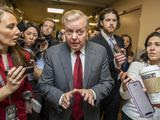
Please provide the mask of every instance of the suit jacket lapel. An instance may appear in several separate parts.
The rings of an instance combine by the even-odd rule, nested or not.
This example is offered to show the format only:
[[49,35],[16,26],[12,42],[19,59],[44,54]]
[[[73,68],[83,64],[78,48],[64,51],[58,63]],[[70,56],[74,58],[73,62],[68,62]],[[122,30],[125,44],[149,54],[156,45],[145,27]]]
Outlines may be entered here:
[[73,79],[72,70],[71,59],[70,50],[67,44],[65,44],[65,47],[63,47],[61,52],[59,54],[60,60],[64,69],[65,74],[67,78],[70,90],[74,89],[73,88]]
[[87,42],[85,50],[85,64],[84,75],[83,84],[83,88],[86,88],[87,86],[89,75],[91,71],[92,63],[93,65],[94,55],[94,51],[93,53],[94,49],[92,49],[92,47],[89,42]]

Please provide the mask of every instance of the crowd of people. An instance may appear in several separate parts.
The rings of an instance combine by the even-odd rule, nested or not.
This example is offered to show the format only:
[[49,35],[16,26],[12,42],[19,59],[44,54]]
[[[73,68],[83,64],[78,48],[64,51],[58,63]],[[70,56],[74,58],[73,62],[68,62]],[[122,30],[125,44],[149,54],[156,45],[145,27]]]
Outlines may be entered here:
[[146,94],[148,94],[155,111],[152,116],[145,118],[142,117],[137,108],[127,88],[128,83],[135,81],[140,81],[144,89],[146,88],[139,72],[146,67],[154,65],[160,66],[160,33],[156,30],[148,36],[145,41],[144,52],[141,56],[140,60],[136,60],[134,52],[132,50],[132,39],[130,35],[126,34],[120,36],[115,34],[115,32],[120,26],[120,18],[117,11],[112,8],[106,8],[99,13],[98,25],[95,32],[91,35],[88,34],[89,25],[87,16],[82,12],[78,10],[72,10],[65,12],[62,18],[63,29],[57,32],[55,39],[52,34],[54,32],[56,25],[52,19],[48,18],[44,19],[40,25],[24,20],[19,23],[18,24],[16,15],[8,9],[1,7],[0,10],[0,120],[81,120],[118,120],[118,114],[120,111],[120,102],[122,97],[126,101],[122,108],[122,120],[160,120],[160,103],[156,103],[152,102],[152,97],[157,97],[159,100],[159,91],[153,92],[151,93],[146,90]]

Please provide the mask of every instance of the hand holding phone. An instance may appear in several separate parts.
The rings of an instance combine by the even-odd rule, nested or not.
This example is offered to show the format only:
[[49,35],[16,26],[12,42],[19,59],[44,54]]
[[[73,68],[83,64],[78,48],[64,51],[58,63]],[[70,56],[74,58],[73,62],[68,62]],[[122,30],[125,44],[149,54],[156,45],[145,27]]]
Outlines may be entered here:
[[118,67],[117,68],[118,72],[122,71],[126,71],[127,62],[126,58],[127,59],[125,55],[125,49],[123,48],[124,49],[120,48],[116,43],[114,46],[114,50],[116,53],[114,56]]
[[153,108],[149,98],[146,93],[145,93],[141,84],[140,81],[136,81],[128,83],[127,87],[130,94],[133,100],[133,102],[134,102],[141,117],[148,117],[152,116],[155,111],[154,108]]
[[120,53],[122,52],[120,48],[116,43],[114,46],[114,48],[115,52]]
[[123,91],[127,91],[128,90],[127,85],[128,83],[132,81],[132,79],[128,76],[127,72],[120,71],[122,72],[119,73],[119,77],[120,77],[123,89]]

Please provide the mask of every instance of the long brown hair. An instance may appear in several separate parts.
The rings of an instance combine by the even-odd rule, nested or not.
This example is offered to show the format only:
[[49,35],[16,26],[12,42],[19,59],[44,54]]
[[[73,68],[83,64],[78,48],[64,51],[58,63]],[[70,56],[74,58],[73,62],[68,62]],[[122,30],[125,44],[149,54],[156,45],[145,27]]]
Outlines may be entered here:
[[27,53],[29,56],[29,58],[33,58],[33,54],[32,56],[31,54],[21,47],[17,45],[9,48],[9,52],[11,53],[11,56],[14,66],[19,67],[17,66],[21,66],[25,67],[30,66],[30,62],[28,58],[27,60],[26,57]]
[[[26,58],[26,53],[28,54],[30,53],[27,53],[28,52],[24,50],[24,49],[17,45],[13,46],[11,46],[8,48],[8,52],[12,55],[11,56],[14,66],[18,67],[19,66],[23,66],[24,67],[28,66],[29,62]],[[0,7],[0,23],[1,21],[2,16],[6,13],[10,13],[11,14],[17,18],[15,13],[11,10],[7,8],[3,7]]]
[[148,62],[149,58],[147,54],[147,49],[146,51],[148,42],[150,39],[151,38],[155,36],[160,38],[160,33],[158,32],[152,32],[152,33],[148,35],[145,41],[144,45],[145,47],[144,52],[140,57],[140,59],[144,61],[144,62]]
[[124,34],[120,36],[122,36],[122,38],[127,37],[129,38],[129,45],[126,49],[126,52],[127,56],[134,56],[134,54],[132,50],[132,40],[131,36],[128,35],[128,34]]

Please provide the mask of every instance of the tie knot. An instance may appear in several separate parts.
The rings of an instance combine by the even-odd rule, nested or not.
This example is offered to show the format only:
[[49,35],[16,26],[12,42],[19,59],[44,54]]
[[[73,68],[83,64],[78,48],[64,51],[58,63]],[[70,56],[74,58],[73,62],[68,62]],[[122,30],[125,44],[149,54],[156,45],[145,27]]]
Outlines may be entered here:
[[76,51],[75,53],[78,57],[80,55],[81,51]]
[[108,41],[109,44],[112,49],[114,46],[113,42],[113,38],[111,36]]

